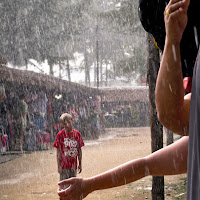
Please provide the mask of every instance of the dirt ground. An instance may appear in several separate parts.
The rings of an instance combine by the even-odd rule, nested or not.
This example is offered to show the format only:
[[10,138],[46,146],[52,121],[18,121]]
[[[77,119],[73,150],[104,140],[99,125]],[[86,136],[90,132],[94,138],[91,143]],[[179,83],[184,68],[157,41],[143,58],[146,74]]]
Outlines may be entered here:
[[[0,164],[0,200],[54,200],[58,199],[57,193],[56,193],[59,176],[57,172],[56,154],[56,150],[52,148],[52,149],[44,151],[39,151],[30,153],[26,153],[19,157],[8,162]],[[151,147],[150,128],[124,128],[122,129],[107,129],[105,134],[99,139],[94,141],[89,141],[85,140],[86,145],[83,149],[83,172],[77,176],[85,177],[89,177],[110,169],[129,160],[145,156],[151,153]],[[152,177],[149,176],[130,184],[123,186],[106,190],[98,191],[92,193],[85,198],[87,200],[127,200],[134,199],[138,200],[151,199],[151,184]],[[165,199],[168,200],[180,199],[185,200],[185,183],[186,175],[170,176],[165,176]]]

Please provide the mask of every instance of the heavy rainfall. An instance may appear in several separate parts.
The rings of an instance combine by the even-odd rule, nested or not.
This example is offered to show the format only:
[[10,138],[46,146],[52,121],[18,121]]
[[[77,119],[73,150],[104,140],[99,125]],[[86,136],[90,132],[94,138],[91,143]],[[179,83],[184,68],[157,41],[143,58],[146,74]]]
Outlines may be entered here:
[[[138,7],[141,1],[129,0],[28,0],[1,0],[0,5],[0,35],[1,39],[0,48],[0,147],[0,200],[22,200],[59,199],[57,192],[60,177],[58,172],[57,151],[54,145],[58,132],[63,129],[63,125],[60,121],[60,116],[64,113],[68,113],[72,116],[73,128],[80,132],[84,142],[82,149],[82,172],[77,177],[88,178],[111,169],[132,160],[147,156],[157,150],[178,141],[181,137],[161,125],[157,118],[155,103],[155,85],[163,49],[165,36],[163,12],[159,19],[162,23],[161,29],[156,29],[159,33],[152,37],[153,29],[148,32]],[[150,172],[148,167],[145,171],[146,177],[131,183],[126,184],[126,180],[124,177],[124,185],[106,190],[99,190],[91,193],[84,199],[91,200],[97,199],[106,200],[118,199],[123,200],[134,199],[138,200],[149,199],[186,199],[186,187],[187,177],[185,173],[173,176],[157,177],[148,176]],[[187,57],[182,71],[187,77],[192,76],[187,64]],[[194,43],[198,44],[198,30],[194,28]],[[172,87],[169,83],[169,87],[172,93]]]

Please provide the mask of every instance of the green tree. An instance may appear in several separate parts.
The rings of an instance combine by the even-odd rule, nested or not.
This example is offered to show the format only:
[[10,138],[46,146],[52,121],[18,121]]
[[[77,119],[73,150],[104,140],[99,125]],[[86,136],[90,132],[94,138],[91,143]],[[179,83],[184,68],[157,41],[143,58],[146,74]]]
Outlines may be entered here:
[[52,64],[57,63],[57,58],[66,56],[70,58],[74,50],[74,41],[78,38],[75,36],[80,34],[83,23],[83,11],[86,7],[84,6],[90,1],[65,1],[61,0],[57,1],[51,0],[34,0],[30,1],[22,0],[18,0],[14,1],[10,0],[4,0],[0,3],[1,11],[0,17],[1,27],[1,31],[0,36],[2,41],[1,46],[1,54],[8,59],[8,61],[16,65],[24,65],[28,59],[34,59],[40,62],[44,61],[46,59],[50,59]]
[[[137,13],[137,2],[130,0],[114,0],[110,2],[100,0],[96,1],[88,0],[67,0],[69,1],[60,0],[56,1],[52,0],[18,0],[14,1],[10,0],[2,0],[0,3],[1,10],[0,19],[1,34],[0,32],[1,44],[1,53],[7,60],[15,65],[21,66],[27,64],[29,59],[34,59],[40,62],[48,60],[52,76],[54,72],[53,66],[56,64],[61,66],[60,70],[63,71],[67,69],[70,72],[69,60],[75,59],[73,56],[75,52],[82,53],[85,57],[84,62],[79,67],[83,70],[85,70],[86,84],[90,82],[90,72],[91,66],[97,64],[97,51],[99,61],[101,85],[108,80],[108,71],[104,72],[102,67],[107,65],[107,70],[112,71],[114,79],[118,77],[126,77],[127,81],[131,80],[136,75],[139,77],[144,75],[144,70],[145,62],[143,58],[145,54],[144,41],[144,30],[142,33]],[[97,37],[95,30],[98,24],[98,45],[96,45]],[[67,60],[63,61],[64,57]]]
[[[112,65],[112,70],[114,75],[114,79],[118,77],[122,78],[126,78],[127,82],[129,82],[134,78],[136,82],[140,83],[141,78],[146,76],[146,42],[145,33],[141,26],[138,16],[138,12],[137,8],[138,6],[138,2],[130,0],[123,1],[121,0],[112,1],[112,4],[108,5],[103,1],[98,0],[96,4],[98,8],[97,13],[97,19],[99,27],[99,33],[100,31],[104,42],[103,49],[105,49],[103,56],[102,57],[104,63],[109,60]],[[108,55],[109,58],[106,58],[105,55]]]

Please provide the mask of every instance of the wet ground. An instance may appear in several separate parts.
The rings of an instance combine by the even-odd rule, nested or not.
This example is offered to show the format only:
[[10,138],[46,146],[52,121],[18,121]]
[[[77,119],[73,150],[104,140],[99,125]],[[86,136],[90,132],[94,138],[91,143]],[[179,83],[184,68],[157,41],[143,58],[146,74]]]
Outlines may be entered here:
[[[24,154],[20,154],[20,152],[13,152],[9,154],[0,155],[0,199],[3,200],[48,200],[58,199],[57,192],[56,194],[58,178],[56,156],[56,152],[53,148],[49,150],[30,152],[25,152]],[[87,177],[92,176],[110,169],[127,161],[148,155],[151,151],[151,147],[150,128],[133,128],[131,129],[108,129],[105,134],[100,139],[92,141],[85,141],[86,146],[83,149],[83,170],[80,176],[83,177]],[[151,199],[151,177],[146,177],[134,183],[112,189],[94,192],[86,197],[86,200],[94,200],[98,199],[105,200],[114,200],[112,199],[123,200],[134,199],[138,200]],[[184,183],[186,175],[181,175],[179,176],[171,176],[165,177],[165,188],[166,200],[185,199],[185,194]],[[176,186],[184,186],[182,188]]]
[[0,153],[0,164],[7,162],[20,157],[22,155],[21,152],[6,152],[4,153]]

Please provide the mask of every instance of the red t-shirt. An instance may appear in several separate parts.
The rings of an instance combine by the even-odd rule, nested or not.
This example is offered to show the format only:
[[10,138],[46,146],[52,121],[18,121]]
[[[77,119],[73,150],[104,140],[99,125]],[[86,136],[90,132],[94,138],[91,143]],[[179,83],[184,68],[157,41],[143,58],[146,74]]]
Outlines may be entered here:
[[84,144],[81,134],[76,130],[74,128],[72,132],[70,132],[66,133],[65,129],[62,129],[57,135],[54,143],[53,146],[61,149],[61,167],[64,169],[77,169],[77,163],[78,149],[85,145]]

